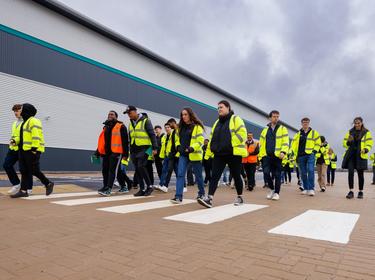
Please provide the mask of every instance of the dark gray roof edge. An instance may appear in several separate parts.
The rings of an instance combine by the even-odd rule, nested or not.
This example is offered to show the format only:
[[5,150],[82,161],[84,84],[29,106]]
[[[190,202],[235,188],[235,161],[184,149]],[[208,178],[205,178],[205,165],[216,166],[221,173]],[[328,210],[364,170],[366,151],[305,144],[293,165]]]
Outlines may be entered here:
[[[192,80],[237,102],[266,117],[268,117],[268,113],[254,106],[230,93],[224,90],[202,78],[175,64],[138,44],[88,17],[82,14],[60,2],[53,0],[32,0],[35,2],[84,26],[126,47],[170,69]],[[295,131],[299,130],[284,122],[280,122],[285,126]]]

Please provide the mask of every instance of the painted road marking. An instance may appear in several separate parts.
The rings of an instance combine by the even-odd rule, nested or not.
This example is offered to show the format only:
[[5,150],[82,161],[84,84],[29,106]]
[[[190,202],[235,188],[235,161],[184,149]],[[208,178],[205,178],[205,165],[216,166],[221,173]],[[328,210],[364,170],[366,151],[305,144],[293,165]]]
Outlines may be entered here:
[[308,210],[302,214],[268,231],[270,233],[295,236],[319,240],[322,240],[345,244],[349,242],[351,233],[355,226],[359,218],[359,214],[312,210]]
[[91,204],[109,202],[131,200],[143,198],[149,198],[154,196],[142,196],[136,197],[132,195],[120,195],[122,196],[102,197],[87,198],[67,200],[57,201],[50,202],[52,203],[60,205],[69,206],[73,206]]
[[74,193],[60,193],[52,194],[48,196],[44,195],[30,195],[32,196],[22,198],[22,199],[31,200],[37,200],[48,199],[61,198],[74,197],[89,196],[96,195],[99,193],[95,192],[78,192]]
[[239,206],[235,206],[231,204],[215,207],[209,209],[205,209],[188,212],[167,217],[164,217],[164,219],[178,221],[203,224],[211,224],[217,222],[223,221],[234,217],[258,210],[264,208],[268,207],[267,205],[245,204]]
[[184,199],[182,203],[183,204],[173,204],[168,200],[156,201],[143,203],[128,205],[117,206],[111,207],[102,208],[96,209],[102,211],[118,213],[122,214],[129,213],[139,212],[147,210],[163,208],[174,206],[183,205],[192,203],[196,203],[196,200],[186,199]]

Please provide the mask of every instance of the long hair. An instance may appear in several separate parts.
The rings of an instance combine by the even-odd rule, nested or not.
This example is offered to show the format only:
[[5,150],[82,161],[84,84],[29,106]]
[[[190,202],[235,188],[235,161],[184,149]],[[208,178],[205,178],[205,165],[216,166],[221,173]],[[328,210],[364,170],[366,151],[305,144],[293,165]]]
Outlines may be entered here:
[[184,124],[184,122],[182,116],[182,112],[185,111],[189,114],[190,120],[192,123],[193,124],[201,126],[204,130],[204,126],[203,123],[196,115],[191,108],[187,107],[186,107],[182,109],[180,113],[180,121],[178,125],[181,128]]
[[356,121],[360,121],[362,124],[361,130],[366,130],[366,127],[364,126],[363,119],[362,117],[355,117],[353,121],[353,127],[354,125],[354,124]]

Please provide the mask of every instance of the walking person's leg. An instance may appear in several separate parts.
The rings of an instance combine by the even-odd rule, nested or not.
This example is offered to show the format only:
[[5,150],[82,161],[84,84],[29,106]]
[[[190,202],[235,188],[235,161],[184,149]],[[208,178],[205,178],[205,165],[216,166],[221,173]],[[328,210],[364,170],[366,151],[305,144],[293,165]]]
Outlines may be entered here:
[[54,183],[49,180],[40,169],[40,159],[41,153],[37,152],[36,154],[33,154],[33,159],[32,172],[35,177],[37,177],[46,188],[46,195],[50,195],[53,191]]
[[335,169],[331,169],[331,186],[333,186],[335,181],[335,174],[336,170]]
[[315,155],[313,154],[311,154],[305,157],[307,157],[307,179],[309,187],[309,192],[308,194],[312,196],[315,195],[315,172],[314,168],[315,164]]
[[363,197],[364,183],[364,170],[359,170],[357,169],[358,180],[359,188],[358,196],[356,196],[360,199],[364,198]]
[[235,183],[235,187],[237,192],[237,197],[234,203],[235,205],[239,205],[243,204],[243,200],[242,196],[243,192],[243,182],[241,176],[241,175],[242,157],[240,156],[231,156],[228,160],[228,165],[229,167]]
[[19,158],[19,153],[18,151],[14,151],[9,149],[6,156],[4,160],[3,167],[8,177],[11,184],[12,184],[12,188],[8,191],[9,194],[13,194],[17,193],[20,189],[20,180],[15,170],[14,166],[17,162]]
[[351,199],[354,197],[353,188],[354,190],[354,172],[355,168],[354,164],[353,159],[349,159],[348,164],[348,178],[349,192],[346,197],[346,198]]
[[307,191],[305,192],[302,193],[305,194],[306,194],[309,189],[310,191],[310,184],[308,180],[308,171],[309,173],[308,166],[308,158],[306,155],[298,158],[298,164],[299,176],[302,180],[303,184],[303,191]]
[[30,151],[20,151],[19,154],[19,163],[21,175],[21,186],[20,190],[16,193],[11,195],[10,197],[12,198],[27,197],[28,195],[27,190],[33,187],[29,185],[32,184],[33,175],[32,174],[32,168],[33,162],[32,156]]
[[331,171],[332,169],[330,165],[328,165],[327,170],[327,186],[330,186],[331,184]]
[[201,161],[193,161],[191,162],[194,175],[195,175],[196,181],[198,188],[198,194],[197,198],[204,198],[205,194],[204,184],[203,180],[202,169],[203,167]]
[[182,201],[183,197],[183,191],[185,183],[185,177],[187,172],[189,160],[188,157],[180,155],[182,156],[179,157],[177,174],[176,191],[175,196],[171,201],[171,202],[176,203],[178,203]]
[[[282,163],[281,159],[274,157],[272,160],[272,164],[273,170],[272,174],[273,174],[275,182],[274,185],[275,190],[275,194],[280,194],[281,188],[281,177]],[[275,196],[271,199],[274,199],[275,201]]]

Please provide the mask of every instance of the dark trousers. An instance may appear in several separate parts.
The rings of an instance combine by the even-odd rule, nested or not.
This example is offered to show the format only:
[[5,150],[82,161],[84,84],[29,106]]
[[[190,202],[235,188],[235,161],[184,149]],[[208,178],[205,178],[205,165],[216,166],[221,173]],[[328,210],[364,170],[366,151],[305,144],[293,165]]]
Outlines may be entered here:
[[21,190],[26,191],[32,189],[33,185],[33,176],[35,176],[41,181],[43,185],[47,186],[51,181],[41,172],[40,167],[40,158],[41,152],[37,152],[35,155],[33,152],[20,150],[19,153],[19,161],[21,176]]
[[195,181],[193,172],[193,168],[191,162],[188,163],[187,174],[187,184],[191,186],[195,184]]
[[330,184],[334,184],[335,178],[335,169],[332,169],[330,164],[329,166],[328,164],[327,173],[327,182]]
[[358,170],[356,166],[355,160],[357,159],[353,158],[348,162],[348,181],[350,190],[354,189],[354,170],[357,170],[359,187],[359,190],[362,191],[364,187],[364,170]]
[[299,169],[300,168],[296,167],[296,175],[298,180],[300,180],[300,174]]
[[103,156],[102,167],[103,183],[103,187],[108,189],[112,189],[115,178],[117,177],[118,181],[121,186],[125,186],[124,177],[120,169],[121,159],[121,155],[116,153],[111,153],[111,154]]
[[255,185],[255,179],[256,165],[258,164],[254,163],[244,163],[243,166],[244,171],[245,169],[247,179],[248,187],[254,187]]
[[205,172],[204,184],[206,184],[210,181],[212,176],[211,177],[212,167],[212,159],[208,159],[210,160],[203,160],[203,164]]
[[17,162],[19,158],[19,153],[18,151],[14,151],[9,149],[6,156],[4,160],[3,167],[6,172],[9,179],[9,180],[13,186],[21,184],[20,183],[20,181],[16,172],[14,166]]
[[216,155],[212,161],[212,176],[211,180],[209,184],[209,195],[214,195],[216,191],[220,178],[227,164],[230,170],[230,172],[235,182],[236,191],[238,195],[242,195],[243,191],[243,182],[241,176],[242,160],[242,156],[235,156],[231,155],[227,156],[220,156]]
[[290,184],[291,180],[291,167],[290,169],[289,165],[287,165],[283,167],[284,175],[284,182],[289,182]]
[[161,179],[161,178],[163,167],[163,160],[158,156],[160,155],[155,155],[154,159],[157,172],[159,179],[160,181]]
[[141,190],[146,190],[146,188],[151,186],[152,184],[147,167],[148,163],[148,155],[146,153],[132,157],[132,161],[135,167],[137,176],[137,180],[141,188]]
[[373,166],[373,176],[372,183],[375,184],[375,166]]
[[269,188],[275,191],[278,195],[280,191],[281,181],[282,160],[281,159],[274,156],[265,156],[262,160],[263,172]]
[[[151,184],[152,185],[154,185],[154,179],[153,166],[153,162],[152,160],[148,160],[147,165],[147,169]],[[160,179],[160,176],[159,177]]]

